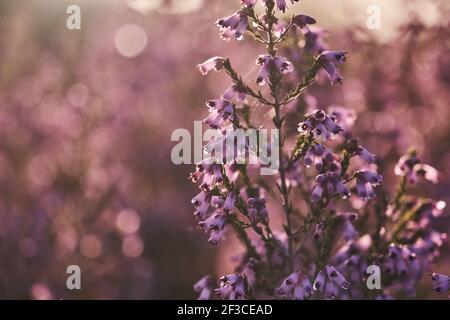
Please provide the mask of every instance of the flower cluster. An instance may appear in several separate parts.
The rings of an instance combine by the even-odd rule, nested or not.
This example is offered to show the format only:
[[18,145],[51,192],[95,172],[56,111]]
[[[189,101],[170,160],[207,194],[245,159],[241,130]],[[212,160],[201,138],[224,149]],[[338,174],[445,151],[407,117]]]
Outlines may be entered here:
[[395,167],[395,174],[401,176],[405,176],[410,184],[416,184],[419,178],[420,178],[436,183],[438,182],[438,171],[431,166],[426,164],[422,164],[415,153],[413,152],[400,158],[399,161]]
[[[217,57],[209,59],[198,66],[201,74],[224,69],[233,82],[220,98],[206,102],[210,113],[203,123],[223,134],[213,144],[226,138],[225,128],[263,128],[267,124],[255,124],[250,116],[253,99],[258,113],[267,107],[271,109],[273,125],[282,135],[279,145],[280,164],[273,182],[277,188],[271,188],[270,180],[254,176],[251,165],[224,165],[204,160],[190,176],[194,182],[200,181],[201,192],[192,200],[199,227],[210,234],[209,243],[218,244],[227,229],[233,232],[246,250],[236,256],[237,266],[233,272],[221,278],[218,288],[214,290],[218,298],[231,299],[274,298],[289,299],[359,299],[367,297],[368,265],[377,264],[385,276],[383,288],[371,295],[375,299],[390,299],[399,291],[413,296],[415,287],[438,254],[447,236],[433,228],[432,221],[442,214],[446,203],[407,195],[409,185],[416,183],[420,177],[437,183],[437,170],[420,162],[414,152],[402,157],[395,168],[395,173],[403,177],[394,196],[388,196],[382,185],[383,178],[378,172],[375,155],[361,145],[352,131],[357,112],[340,106],[332,106],[325,110],[317,109],[318,101],[309,94],[303,98],[311,111],[301,116],[295,138],[290,136],[294,130],[289,130],[289,110],[323,72],[333,84],[344,81],[339,67],[346,61],[347,51],[331,51],[323,41],[324,32],[309,27],[317,22],[314,18],[301,14],[284,21],[277,16],[278,11],[286,12],[288,4],[283,0],[264,0],[267,11],[260,18],[253,9],[258,0],[242,0],[242,8],[231,15],[217,21],[222,38],[242,40],[246,34],[265,46],[266,52],[259,55],[255,63],[260,67],[255,84],[248,84],[232,66],[229,58]],[[277,46],[288,38],[294,28],[300,29],[305,51],[314,55],[309,72],[293,82],[295,60],[278,54],[284,48]],[[212,298],[212,277],[205,277],[194,286],[201,299]],[[449,277],[433,273],[433,287],[436,292],[449,290]],[[277,213],[277,207],[283,214],[283,225],[275,227],[279,220],[270,218]],[[269,87],[265,93],[255,89],[256,85]]]
[[[311,196],[311,200],[315,203],[322,199],[325,192],[330,197],[337,193],[346,200],[350,195],[350,191],[346,184],[349,181],[345,181],[338,155],[336,155],[322,144],[317,142],[310,145],[304,159],[305,167],[313,166],[320,173],[316,178],[316,184]],[[305,121],[300,123],[298,130],[301,134],[309,135],[316,141],[321,141],[324,143],[331,140],[336,136],[344,132],[339,122],[349,131],[354,119],[353,113],[346,113],[338,109],[334,109],[333,112],[328,114],[322,110],[317,110],[307,115]],[[372,198],[375,194],[373,188],[382,182],[382,177],[375,172],[366,170],[355,171],[353,175],[356,180],[356,185],[357,195],[364,200]],[[361,158],[368,164],[373,164],[376,157],[363,147],[354,143],[349,143],[348,152]]]

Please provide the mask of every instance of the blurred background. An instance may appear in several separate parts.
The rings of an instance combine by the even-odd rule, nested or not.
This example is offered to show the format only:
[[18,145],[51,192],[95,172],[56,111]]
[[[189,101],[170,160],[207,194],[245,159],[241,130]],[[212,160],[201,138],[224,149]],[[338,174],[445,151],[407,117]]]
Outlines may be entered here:
[[[230,14],[239,7],[239,0],[22,0],[0,0],[0,299],[168,299],[196,298],[191,285],[205,274],[228,272],[232,270],[226,254],[236,244],[232,241],[215,249],[206,243],[206,236],[196,229],[190,201],[198,189],[187,180],[192,165],[174,166],[170,160],[172,131],[177,128],[193,129],[193,121],[206,117],[205,100],[220,95],[230,82],[220,73],[202,77],[194,66],[212,56],[229,56],[245,78],[254,79],[257,72],[253,62],[262,48],[251,42],[225,42],[220,40],[214,22],[219,18]],[[450,203],[450,6],[447,0],[320,0],[304,0],[293,10],[317,17],[319,26],[329,30],[325,40],[331,48],[349,50],[349,59],[343,71],[345,81],[342,86],[323,85],[314,91],[320,106],[339,104],[357,111],[356,131],[363,145],[377,155],[386,190],[394,190],[396,181],[392,170],[398,158],[412,146],[419,151],[421,159],[440,170],[442,179],[438,185],[425,185],[412,191]],[[82,269],[82,290],[69,291],[66,287],[66,267],[75,264]],[[81,30],[66,29],[67,7],[73,3],[81,7]],[[369,30],[366,26],[367,8],[374,4],[381,8],[381,30]],[[446,246],[435,271],[450,274],[450,257]],[[449,231],[449,219],[447,215],[439,223],[440,231]],[[423,298],[433,298],[431,291]]]

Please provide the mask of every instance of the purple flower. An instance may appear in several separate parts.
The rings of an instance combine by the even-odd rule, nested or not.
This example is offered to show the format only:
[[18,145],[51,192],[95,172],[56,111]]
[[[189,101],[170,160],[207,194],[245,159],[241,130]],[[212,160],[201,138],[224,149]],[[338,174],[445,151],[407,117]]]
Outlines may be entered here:
[[422,163],[414,153],[413,154],[402,156],[399,161],[395,167],[395,174],[401,176],[406,176],[410,184],[415,184],[419,178],[420,178],[436,183],[438,182],[438,171],[433,167]]
[[194,211],[194,216],[198,219],[205,219],[206,217],[207,212],[210,206],[211,196],[209,190],[202,190],[198,195],[193,198],[191,202],[196,209],[195,213]]
[[366,256],[358,254],[354,254],[349,257],[339,268],[345,271],[348,276],[349,280],[355,283],[360,283],[363,278],[367,275],[367,268],[368,264],[366,258]]
[[196,166],[196,171],[190,175],[190,179],[195,183],[203,176],[202,184],[201,182],[200,188],[203,190],[210,190],[216,185],[223,182],[223,178],[221,169],[221,165],[211,162],[211,159],[205,159]]
[[293,19],[293,23],[306,32],[310,31],[308,27],[308,25],[311,25],[316,23],[316,21],[315,19],[311,17],[306,15],[301,14],[296,16]]
[[343,238],[347,241],[349,241],[358,237],[359,233],[354,226],[353,223],[358,217],[359,216],[355,213],[345,212],[347,213],[340,213],[338,214],[338,218],[340,218],[341,226],[341,231]]
[[210,232],[210,237],[207,241],[213,245],[217,245],[223,237],[225,232],[225,227],[227,223],[226,220],[226,216],[219,211],[214,211],[209,217],[204,220],[199,222],[199,228],[206,232]]
[[223,67],[224,63],[226,59],[222,57],[213,57],[200,64],[197,65],[197,67],[201,73],[203,75],[207,75],[211,70],[219,71],[224,68]]
[[291,299],[300,300],[304,300],[309,298],[312,294],[312,286],[310,281],[307,276],[298,271],[297,271],[288,276],[279,287],[275,291],[275,295],[281,297]]
[[439,255],[439,249],[444,243],[447,238],[447,234],[443,233],[433,230],[424,230],[421,237],[411,246],[411,250],[428,261],[432,260]]
[[432,282],[433,292],[438,294],[443,292],[450,291],[450,276],[447,276],[442,274],[436,273],[431,274]]
[[229,101],[224,99],[218,99],[214,100],[210,100],[205,103],[209,108],[209,113],[208,117],[203,120],[203,123],[208,125],[210,128],[217,129],[227,120],[231,120],[234,116],[235,110],[235,105]]
[[339,65],[346,61],[346,57],[347,51],[325,51],[320,54],[319,59],[322,61],[323,65],[322,65],[332,84],[338,83],[342,83],[343,79],[338,69]]
[[366,234],[357,239],[352,239],[348,241],[341,247],[338,250],[333,257],[332,260],[337,266],[343,263],[353,255],[362,255],[360,256],[366,255],[368,250],[372,244],[372,239],[370,235]]
[[309,167],[313,165],[315,169],[320,173],[324,167],[324,163],[326,164],[330,164],[334,161],[334,157],[331,151],[321,144],[313,144],[308,150],[304,158],[305,166]]
[[388,256],[383,258],[383,265],[385,272],[395,276],[403,280],[403,282],[407,281],[415,281],[420,279],[422,275],[422,266],[416,254],[410,250],[407,246],[391,244],[388,250]]
[[248,212],[254,224],[255,223],[262,221],[266,223],[268,222],[268,211],[266,207],[266,200],[262,198],[249,198],[247,201]]
[[272,67],[276,69],[279,73],[283,74],[287,74],[293,72],[293,67],[292,63],[285,58],[277,56],[273,57],[267,54],[265,55],[260,55],[255,63],[261,67],[261,68],[256,81],[260,86],[264,86],[268,82],[269,76],[270,71]]
[[327,265],[324,269],[319,272],[313,285],[314,290],[321,292],[324,292],[326,299],[334,299],[338,298],[339,294],[340,294],[341,290],[347,290],[350,286],[350,284],[339,271],[336,270],[334,266]]
[[334,121],[326,115],[326,113],[322,110],[317,110],[307,115],[307,120],[299,124],[298,131],[304,133],[313,133],[315,137],[320,137],[325,140],[329,140],[333,134],[338,134],[342,132],[342,128]]
[[223,276],[220,280],[220,287],[214,290],[217,296],[222,299],[237,300],[246,300],[246,283],[245,278],[238,274],[229,274],[231,275]]
[[316,185],[312,191],[311,200],[313,203],[318,202],[322,197],[325,190],[330,198],[336,193],[336,192],[340,194],[342,198],[346,199],[350,196],[350,192],[343,182],[338,169],[337,171],[330,171],[326,173],[318,175],[316,178]]
[[224,40],[230,40],[233,36],[236,40],[240,41],[244,39],[244,35],[247,30],[248,24],[248,17],[251,7],[244,7],[244,8],[236,12],[229,16],[220,19],[216,21],[216,25],[219,26],[221,38]]
[[223,208],[223,212],[227,214],[231,213],[233,211],[235,202],[236,200],[236,196],[234,193],[230,192],[227,196],[226,200],[225,200]]
[[369,152],[368,150],[361,146],[358,146],[356,152],[357,155],[364,161],[368,164],[371,164],[375,162],[375,155]]
[[199,280],[199,281],[195,283],[193,287],[195,291],[199,293],[198,301],[199,300],[209,300],[211,297],[213,289],[213,281],[211,276],[207,275]]
[[319,54],[326,50],[328,46],[327,45],[324,41],[323,38],[326,33],[327,32],[323,29],[315,28],[308,28],[308,30],[304,29],[302,29],[307,31],[304,33],[305,41],[304,48],[313,54]]
[[356,179],[356,187],[358,196],[364,200],[370,199],[375,196],[374,192],[373,187],[380,185],[382,181],[382,177],[377,173],[372,171],[360,170],[355,173]]
[[346,132],[350,131],[350,130],[353,126],[356,120],[356,114],[354,110],[340,106],[330,106],[328,109],[328,117],[334,121]]

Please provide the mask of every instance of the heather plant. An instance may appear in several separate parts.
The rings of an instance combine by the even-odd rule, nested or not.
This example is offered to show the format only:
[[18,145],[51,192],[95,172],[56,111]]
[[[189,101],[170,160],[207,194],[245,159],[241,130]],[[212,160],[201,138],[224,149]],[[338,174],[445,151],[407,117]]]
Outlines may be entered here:
[[[256,175],[258,166],[231,162],[212,161],[208,158],[199,163],[190,177],[194,183],[199,183],[200,191],[192,200],[199,228],[208,234],[211,245],[220,245],[232,231],[245,248],[245,252],[237,255],[235,272],[221,277],[218,283],[209,274],[193,285],[200,298],[247,299],[275,298],[288,299],[380,299],[414,297],[416,285],[431,268],[431,263],[438,255],[446,236],[435,230],[432,221],[443,213],[446,203],[411,195],[408,189],[418,183],[437,183],[438,173],[436,169],[421,162],[414,149],[400,159],[394,170],[399,179],[398,187],[392,196],[379,188],[383,179],[379,173],[375,155],[362,146],[351,130],[356,118],[356,112],[343,107],[315,108],[294,117],[289,107],[301,100],[308,102],[314,99],[307,89],[319,78],[327,78],[332,85],[344,82],[340,69],[349,54],[344,50],[329,50],[321,37],[322,32],[311,28],[317,20],[306,15],[296,15],[285,21],[279,16],[298,1],[262,0],[263,13],[258,12],[258,0],[242,0],[242,7],[231,15],[217,21],[221,37],[225,40],[243,41],[250,37],[266,50],[255,60],[259,70],[253,85],[240,75],[228,57],[212,57],[197,67],[204,76],[212,71],[224,71],[231,79],[231,85],[220,98],[208,101],[209,114],[203,123],[224,136],[229,129],[261,129],[268,124],[260,122],[257,115],[266,113],[272,116],[272,126],[278,130],[280,139],[269,151],[279,153],[279,167],[275,177]],[[449,277],[439,274],[432,274],[433,290],[440,293],[449,290]],[[371,291],[368,285],[370,265],[380,266],[381,287]],[[298,64],[281,55],[284,51],[292,58],[310,62],[305,71],[294,68]],[[269,202],[276,203],[283,215],[283,224],[279,223],[276,213],[269,210]],[[303,119],[293,131],[289,120],[298,117]],[[305,43],[301,51],[296,44],[299,37]],[[248,147],[247,154],[255,152]],[[312,59],[300,59],[312,55]]]

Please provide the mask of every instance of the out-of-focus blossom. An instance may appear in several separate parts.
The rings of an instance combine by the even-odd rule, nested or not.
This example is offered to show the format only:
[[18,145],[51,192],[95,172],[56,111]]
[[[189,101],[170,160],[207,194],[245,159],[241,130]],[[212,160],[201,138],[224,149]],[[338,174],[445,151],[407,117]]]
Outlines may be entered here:
[[[286,26],[284,22],[282,20],[275,17],[276,18],[271,18],[273,19],[272,23],[272,27],[274,32],[274,35],[279,38],[286,30]],[[266,29],[268,29],[270,25],[268,19],[267,20],[267,15],[263,15],[261,18],[261,22]],[[259,29],[264,29],[259,26],[258,25]]]
[[222,98],[225,100],[232,101],[236,103],[240,103],[244,102],[246,98],[246,94],[236,85],[232,85],[223,93]]
[[328,117],[334,121],[342,128],[344,132],[346,132],[350,131],[354,124],[356,120],[356,114],[354,110],[340,106],[332,106],[328,108]]
[[358,196],[362,199],[365,200],[373,198],[375,194],[373,187],[380,185],[382,181],[382,177],[380,175],[372,171],[362,170],[355,173],[356,179],[356,187]]
[[368,164],[371,164],[375,162],[375,155],[369,152],[368,150],[361,146],[358,146],[356,152],[357,155]]
[[447,292],[445,291],[450,291],[450,276],[445,275],[437,273],[433,273],[431,276],[432,280],[432,284],[433,292],[438,293]]
[[327,33],[324,29],[318,28],[308,28],[308,29],[304,34],[305,41],[304,46],[305,49],[314,55],[316,55],[320,54],[329,48],[328,47],[328,46],[323,39],[324,38],[326,33]]
[[315,19],[311,17],[306,15],[301,14],[299,15],[298,15],[293,18],[293,23],[296,25],[305,32],[309,32],[310,31],[308,25],[311,25],[316,23],[316,21]]
[[266,200],[262,198],[251,198],[247,200],[247,205],[249,213],[250,216],[253,222],[256,223],[262,221],[266,223],[268,222],[268,211],[266,207]]
[[325,51],[320,54],[319,59],[322,61],[323,65],[322,65],[332,84],[338,83],[342,83],[343,78],[338,68],[342,63],[346,61],[346,57],[347,51]]
[[436,183],[438,182],[438,171],[434,168],[426,164],[422,164],[414,152],[410,154],[402,156],[399,161],[395,167],[395,174],[401,176],[406,176],[409,183],[414,185],[418,180],[420,178]]
[[199,281],[195,283],[193,287],[195,291],[199,293],[198,301],[199,300],[209,300],[211,297],[213,290],[213,279],[211,276],[207,275],[199,280]]

